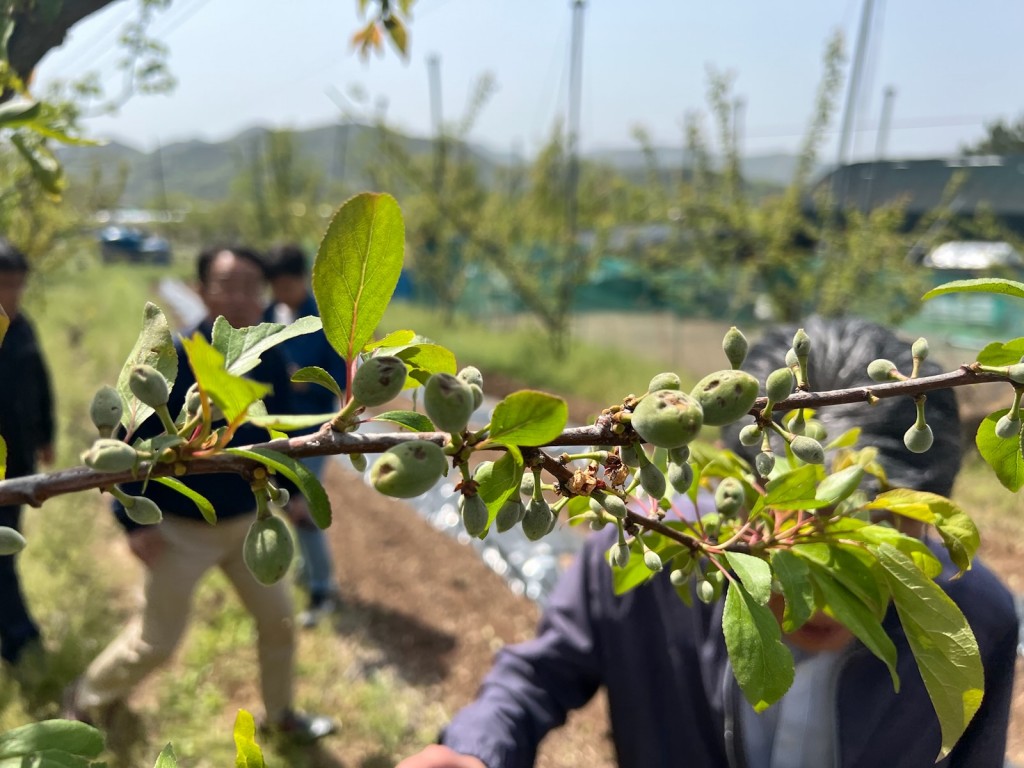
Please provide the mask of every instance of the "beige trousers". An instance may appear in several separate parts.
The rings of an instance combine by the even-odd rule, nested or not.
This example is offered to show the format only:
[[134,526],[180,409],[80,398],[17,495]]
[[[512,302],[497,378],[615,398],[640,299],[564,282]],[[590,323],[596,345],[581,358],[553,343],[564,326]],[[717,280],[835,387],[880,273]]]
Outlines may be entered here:
[[160,531],[167,544],[152,568],[147,568],[141,611],[90,665],[80,682],[78,693],[79,706],[93,709],[124,699],[140,681],[171,656],[184,633],[189,616],[192,596],[201,577],[213,567],[219,567],[231,582],[243,604],[256,621],[262,697],[268,719],[274,719],[291,706],[295,650],[294,611],[289,588],[285,580],[268,587],[256,581],[242,560],[243,543],[254,514],[223,520],[214,525],[167,515],[160,524]]

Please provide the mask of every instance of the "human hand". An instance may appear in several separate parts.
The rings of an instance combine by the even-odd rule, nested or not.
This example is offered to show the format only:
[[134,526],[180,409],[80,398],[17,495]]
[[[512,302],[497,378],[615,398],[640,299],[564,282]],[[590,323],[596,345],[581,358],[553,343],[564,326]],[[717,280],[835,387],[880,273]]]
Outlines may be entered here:
[[395,768],[488,768],[479,758],[458,753],[443,745],[431,745],[419,753],[409,757],[398,764]]
[[128,535],[128,544],[131,552],[146,566],[153,566],[165,548],[165,541],[158,526],[147,526],[131,531]]

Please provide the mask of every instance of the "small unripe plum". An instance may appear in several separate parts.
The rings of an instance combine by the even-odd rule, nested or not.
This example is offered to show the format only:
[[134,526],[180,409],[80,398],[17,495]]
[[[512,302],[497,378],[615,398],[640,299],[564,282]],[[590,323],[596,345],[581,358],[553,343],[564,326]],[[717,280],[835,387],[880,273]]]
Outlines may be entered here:
[[474,395],[469,385],[456,377],[446,373],[435,373],[428,379],[424,389],[423,403],[426,414],[439,430],[454,434],[465,431],[474,410]]
[[526,471],[523,475],[520,484],[520,494],[526,497],[530,497],[533,495],[535,487],[535,476],[532,471]]
[[687,462],[690,457],[690,449],[688,445],[684,445],[676,448],[667,449],[667,456],[669,461],[679,464]]
[[894,380],[893,374],[898,372],[897,365],[890,360],[880,358],[872,361],[867,368],[867,375],[874,381],[882,383],[888,382]]
[[792,348],[799,358],[807,356],[810,352],[811,342],[809,337],[802,327],[795,332],[792,344]]
[[15,554],[23,549],[26,545],[26,541],[22,535],[16,529],[6,526],[0,526],[0,555],[7,556]]
[[748,344],[747,340],[741,331],[737,327],[731,326],[723,338],[722,347],[730,364],[733,369],[739,369],[742,365],[746,357],[748,350]]
[[549,532],[555,517],[548,503],[542,499],[531,499],[526,507],[526,511],[521,522],[523,532],[529,540],[535,541],[541,538]]
[[132,367],[128,381],[129,387],[133,394],[144,404],[153,408],[158,408],[167,404],[169,398],[170,390],[167,380],[155,367],[149,365],[141,364]]
[[698,435],[703,424],[703,414],[700,404],[691,396],[680,391],[663,389],[647,394],[637,405],[632,414],[632,426],[640,437],[647,442],[666,449],[680,447],[689,443]]
[[687,462],[678,463],[671,462],[668,464],[666,476],[669,483],[676,492],[683,494],[688,492],[693,481],[694,475],[693,467]]
[[759,444],[763,438],[763,429],[757,423],[744,426],[740,431],[738,438],[741,444],[747,446],[753,446]]
[[120,472],[132,469],[137,465],[138,455],[135,449],[123,441],[111,438],[101,438],[96,440],[90,448],[80,456],[84,464],[95,470],[101,472]]
[[640,461],[638,454],[639,448],[634,444],[620,446],[620,458],[623,464],[629,467],[635,468],[639,467]]
[[349,459],[354,469],[359,472],[365,472],[368,462],[365,454],[361,453],[349,453]]
[[659,554],[653,550],[647,549],[644,553],[644,563],[647,568],[653,572],[660,572],[663,567],[663,562]]
[[701,580],[697,585],[697,595],[701,602],[708,604],[713,603],[717,596],[715,587],[716,586],[707,580]]
[[486,503],[476,493],[472,495],[462,495],[459,501],[460,510],[464,527],[470,536],[477,537],[486,530],[489,520],[489,513]]
[[675,372],[663,372],[654,376],[649,383],[648,392],[652,392],[663,389],[674,390],[680,390],[682,385],[680,378]]
[[121,396],[116,389],[108,385],[104,385],[94,395],[90,408],[90,416],[101,437],[110,437],[114,430],[120,422],[123,411]]
[[700,404],[703,414],[703,424],[713,426],[721,426],[734,422],[748,413],[758,396],[759,386],[758,380],[744,371],[727,369],[710,374],[701,379],[690,393]]
[[766,393],[769,401],[774,404],[782,401],[789,397],[792,392],[795,385],[795,379],[791,368],[781,368],[775,370],[769,374],[766,380]]
[[353,398],[361,404],[372,407],[384,404],[395,398],[403,389],[408,374],[404,361],[394,356],[370,357],[361,364],[354,374],[351,389]]
[[484,396],[482,388],[475,384],[471,383],[468,385],[473,396],[473,407],[474,411],[483,405]]
[[806,463],[811,464],[823,464],[825,458],[824,451],[820,443],[815,439],[802,435],[794,438],[790,445],[795,456]]
[[612,565],[621,568],[625,568],[629,563],[631,551],[628,545],[622,542],[619,542],[611,546],[607,554]]
[[286,574],[294,555],[294,543],[287,525],[279,516],[272,515],[256,519],[249,528],[243,546],[243,560],[250,571],[259,583],[268,586],[277,582]]
[[640,485],[649,496],[655,499],[659,499],[663,498],[667,489],[665,476],[655,464],[649,462],[640,467],[639,474]]
[[1008,366],[1007,374],[1010,380],[1018,384],[1024,384],[1024,362]]
[[504,532],[510,529],[520,522],[525,512],[525,507],[519,499],[515,498],[511,498],[499,508],[495,518],[495,526],[498,532]]
[[153,525],[161,522],[162,518],[162,513],[157,504],[150,499],[144,496],[131,496],[122,502],[127,516],[136,523],[142,525]]
[[745,492],[742,482],[734,477],[724,477],[715,489],[715,502],[717,511],[724,516],[731,516],[739,512],[745,502]]
[[441,478],[446,466],[446,458],[442,449],[434,443],[421,440],[413,440],[398,444],[381,455],[372,466],[370,472],[370,481],[377,490],[385,495],[398,498],[411,498],[425,493]]
[[470,385],[474,385],[483,389],[483,378],[481,372],[475,366],[467,366],[458,371],[457,378]]
[[915,453],[923,453],[928,451],[932,446],[934,439],[933,433],[931,427],[926,424],[920,427],[915,423],[907,431],[904,436],[904,443],[908,450]]
[[808,437],[814,438],[820,442],[826,440],[828,433],[823,423],[816,419],[808,419],[803,433]]
[[774,453],[766,452],[760,452],[755,458],[755,467],[759,475],[763,477],[768,477],[774,468],[775,464],[775,457]]
[[917,358],[922,361],[927,360],[929,353],[929,346],[928,342],[924,337],[920,337],[912,344],[912,356]]
[[1004,414],[997,422],[995,426],[995,434],[1002,439],[1010,439],[1018,436],[1021,430],[1021,421],[1019,418],[1011,419],[1009,414]]
[[609,492],[601,498],[600,503],[605,511],[617,519],[621,519],[625,518],[627,510],[625,502],[618,496]]

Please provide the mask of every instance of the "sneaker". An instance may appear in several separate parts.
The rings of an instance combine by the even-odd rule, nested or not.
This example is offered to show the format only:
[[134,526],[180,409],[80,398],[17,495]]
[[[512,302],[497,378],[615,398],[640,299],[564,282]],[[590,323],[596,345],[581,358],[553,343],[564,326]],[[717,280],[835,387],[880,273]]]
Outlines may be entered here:
[[340,612],[342,607],[342,602],[337,593],[329,593],[325,595],[316,595],[311,597],[309,607],[298,614],[297,620],[300,627],[307,629],[315,627],[322,619]]
[[260,733],[265,737],[276,737],[300,744],[311,744],[337,731],[337,725],[332,719],[326,716],[309,714],[289,709],[273,723],[262,722],[259,727]]

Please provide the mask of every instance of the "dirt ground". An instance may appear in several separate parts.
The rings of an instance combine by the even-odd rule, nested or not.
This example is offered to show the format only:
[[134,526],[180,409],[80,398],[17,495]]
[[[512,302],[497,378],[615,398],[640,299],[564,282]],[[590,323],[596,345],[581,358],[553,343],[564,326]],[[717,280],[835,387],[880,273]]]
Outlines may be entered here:
[[[330,531],[344,597],[350,602],[355,620],[409,683],[425,688],[450,711],[471,700],[496,651],[501,645],[531,637],[539,609],[528,599],[514,595],[469,547],[434,529],[406,505],[368,490],[356,475],[334,464],[325,482],[339,516]],[[540,768],[611,767],[615,765],[607,729],[604,701],[600,696],[544,741],[537,764]],[[1024,547],[1017,537],[995,535],[984,538],[982,556],[1016,593],[1024,590]],[[1024,670],[1019,661],[1008,755],[1015,762],[1024,766]],[[347,525],[344,510],[357,510],[363,515],[390,521],[385,528]],[[596,411],[593,403],[570,402],[570,413],[577,418]],[[511,391],[512,383],[488,378],[488,392]],[[388,568],[370,567],[383,560],[389,563]]]

